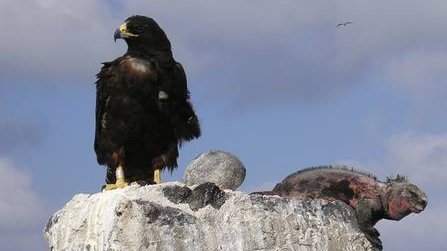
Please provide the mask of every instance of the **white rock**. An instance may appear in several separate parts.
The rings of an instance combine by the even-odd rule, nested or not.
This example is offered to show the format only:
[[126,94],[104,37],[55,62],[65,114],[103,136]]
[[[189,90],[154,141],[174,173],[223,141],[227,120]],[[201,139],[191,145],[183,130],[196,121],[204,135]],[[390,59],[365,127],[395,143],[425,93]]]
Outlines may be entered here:
[[363,234],[358,229],[353,210],[342,202],[329,202],[321,200],[312,200],[300,201],[268,196],[250,195],[240,192],[225,190],[225,201],[217,206],[205,206],[195,211],[186,203],[175,204],[163,195],[165,190],[184,185],[180,183],[164,183],[166,184],[141,187],[131,187],[90,195],[78,194],[50,219],[45,230],[45,235],[51,250],[187,250],[195,251],[224,250],[232,251],[243,250],[345,250],[374,250]]
[[214,183],[222,189],[227,189],[236,190],[241,185],[245,178],[246,170],[243,164],[237,157],[230,153],[222,151],[210,151],[201,154],[190,163],[187,167],[182,181],[188,186],[197,185],[207,182],[211,182]]

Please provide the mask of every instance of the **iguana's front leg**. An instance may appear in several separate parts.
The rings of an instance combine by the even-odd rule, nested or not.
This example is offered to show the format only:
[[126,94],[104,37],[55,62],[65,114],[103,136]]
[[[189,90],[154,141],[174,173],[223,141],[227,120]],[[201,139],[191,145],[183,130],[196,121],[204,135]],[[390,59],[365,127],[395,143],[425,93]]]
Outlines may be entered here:
[[381,250],[383,248],[381,240],[379,238],[380,234],[374,227],[375,224],[379,219],[380,221],[383,210],[381,205],[374,201],[370,199],[366,200],[360,200],[356,208],[356,214],[358,223],[360,228],[364,233],[366,237],[371,243],[373,246]]

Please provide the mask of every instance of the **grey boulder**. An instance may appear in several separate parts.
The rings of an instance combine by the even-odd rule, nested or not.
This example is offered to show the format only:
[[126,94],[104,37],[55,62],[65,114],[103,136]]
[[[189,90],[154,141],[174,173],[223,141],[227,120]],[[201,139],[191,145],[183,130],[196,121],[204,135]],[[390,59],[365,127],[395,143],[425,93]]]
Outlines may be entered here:
[[215,184],[222,189],[236,190],[241,185],[245,178],[246,170],[242,162],[235,156],[230,153],[222,151],[210,151],[201,154],[196,158],[187,166],[182,182],[189,186],[198,185],[208,182],[214,183]]

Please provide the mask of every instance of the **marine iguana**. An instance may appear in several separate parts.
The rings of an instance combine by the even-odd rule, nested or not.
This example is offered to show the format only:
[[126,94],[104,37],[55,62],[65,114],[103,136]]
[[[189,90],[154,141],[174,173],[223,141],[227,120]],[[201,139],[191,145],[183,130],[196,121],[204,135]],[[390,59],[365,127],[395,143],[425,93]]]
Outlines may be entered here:
[[385,182],[379,181],[376,177],[371,174],[361,172],[345,166],[319,166],[298,171],[288,176],[280,183],[275,186],[272,191],[256,192],[253,194],[274,195],[290,198],[313,198],[342,201],[350,206],[355,210],[358,223],[361,229],[372,244],[381,249],[382,247],[378,231],[373,227],[380,219],[399,220],[413,212],[418,213],[424,210],[427,204],[427,197],[423,191],[413,184],[410,183],[404,176],[398,175],[394,178],[388,178]]

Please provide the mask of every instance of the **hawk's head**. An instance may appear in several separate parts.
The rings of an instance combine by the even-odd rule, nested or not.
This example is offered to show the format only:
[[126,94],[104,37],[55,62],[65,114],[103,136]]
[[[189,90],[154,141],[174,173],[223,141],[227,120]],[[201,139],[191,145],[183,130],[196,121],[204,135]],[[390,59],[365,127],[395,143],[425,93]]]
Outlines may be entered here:
[[144,48],[149,51],[156,50],[163,50],[170,49],[170,43],[165,33],[160,27],[153,19],[148,17],[135,15],[128,18],[125,21],[114,33],[114,39],[124,39],[127,43],[130,48]]

